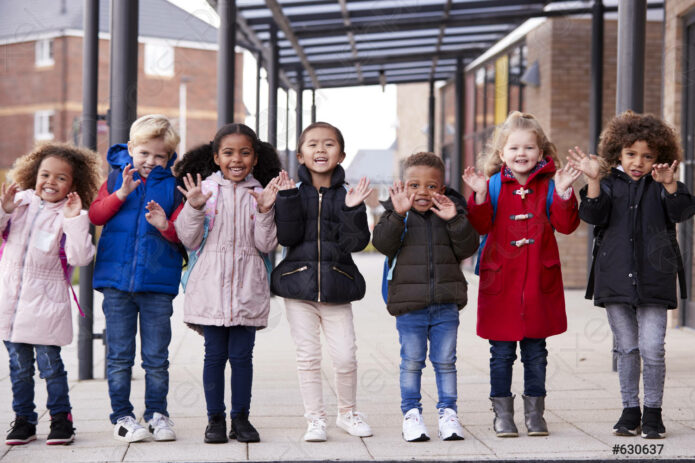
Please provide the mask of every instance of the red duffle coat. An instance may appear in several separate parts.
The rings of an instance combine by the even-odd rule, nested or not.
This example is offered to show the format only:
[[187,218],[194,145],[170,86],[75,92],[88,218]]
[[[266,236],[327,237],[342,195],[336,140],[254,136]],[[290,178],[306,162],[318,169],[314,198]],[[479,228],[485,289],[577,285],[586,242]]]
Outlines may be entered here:
[[564,234],[572,233],[579,225],[578,204],[574,193],[565,201],[555,192],[548,216],[546,205],[549,183],[556,170],[552,159],[546,158],[547,163],[531,174],[522,194],[522,187],[512,175],[506,174],[503,166],[496,215],[493,223],[493,209],[489,194],[483,204],[476,205],[474,195],[469,200],[468,220],[481,235],[489,234],[481,256],[478,307],[477,334],[482,338],[499,341],[517,341],[527,338],[544,338],[564,332],[567,326],[562,278],[558,247],[554,234],[554,230]]

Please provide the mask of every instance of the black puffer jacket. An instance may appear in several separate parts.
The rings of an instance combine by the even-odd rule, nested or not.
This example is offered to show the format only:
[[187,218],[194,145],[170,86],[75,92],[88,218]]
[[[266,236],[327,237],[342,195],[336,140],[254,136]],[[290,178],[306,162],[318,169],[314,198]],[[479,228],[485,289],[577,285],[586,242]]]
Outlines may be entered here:
[[273,271],[271,277],[271,289],[273,293],[285,298],[334,303],[344,303],[362,299],[365,293],[365,281],[351,258],[351,253],[361,251],[369,242],[370,235],[364,203],[350,209],[345,206],[344,170],[338,165],[332,175],[330,188],[322,188],[318,191],[312,184],[310,172],[301,164],[298,173],[301,184],[298,189],[280,191],[276,199],[275,212],[278,242],[287,248],[287,255]]
[[598,198],[586,198],[587,186],[580,191],[581,201],[579,213],[581,219],[598,227],[600,242],[593,264],[594,274],[594,300],[596,305],[603,307],[611,303],[623,303],[635,306],[650,304],[662,305],[671,309],[677,307],[676,280],[682,262],[676,239],[674,223],[685,221],[695,213],[695,198],[687,190],[684,184],[678,182],[677,191],[671,195],[648,174],[637,181],[632,180],[624,171],[613,168],[610,175],[601,180],[601,190]]
[[404,218],[395,212],[390,200],[382,202],[385,210],[373,232],[373,244],[380,252],[388,257],[390,263],[400,247],[392,279],[389,285],[387,308],[390,314],[395,316],[421,309],[434,304],[456,303],[462,309],[467,304],[467,283],[460,267],[461,261],[475,253],[479,243],[479,236],[467,219],[465,201],[461,195],[454,190],[448,189],[444,192],[456,205],[458,213],[453,219],[446,222],[430,211],[423,213],[411,209],[407,217],[407,229],[402,245],[401,238],[404,228]]

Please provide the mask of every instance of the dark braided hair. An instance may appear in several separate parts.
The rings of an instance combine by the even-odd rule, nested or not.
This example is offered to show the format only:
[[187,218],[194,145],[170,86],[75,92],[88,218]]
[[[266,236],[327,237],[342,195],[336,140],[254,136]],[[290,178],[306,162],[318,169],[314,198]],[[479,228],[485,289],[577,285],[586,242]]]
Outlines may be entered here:
[[239,123],[231,123],[225,125],[218,130],[213,141],[198,146],[185,153],[181,161],[176,164],[174,169],[176,178],[181,182],[184,176],[189,173],[194,176],[199,173],[203,179],[220,169],[214,161],[214,154],[218,152],[222,141],[227,135],[238,134],[247,136],[252,143],[253,148],[258,160],[252,171],[252,175],[265,187],[271,179],[277,176],[281,170],[280,160],[275,149],[271,144],[261,141],[250,127]]

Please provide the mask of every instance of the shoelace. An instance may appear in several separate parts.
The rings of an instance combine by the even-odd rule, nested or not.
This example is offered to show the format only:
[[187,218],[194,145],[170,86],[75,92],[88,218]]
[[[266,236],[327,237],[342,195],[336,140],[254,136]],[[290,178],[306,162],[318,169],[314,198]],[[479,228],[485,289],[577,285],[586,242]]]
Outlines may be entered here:
[[143,427],[134,418],[130,416],[120,418],[117,422],[120,424],[124,426]]
[[366,416],[364,415],[360,412],[355,412],[349,411],[348,413],[348,417],[350,424],[354,427],[358,426],[365,423]]
[[174,425],[173,419],[172,421],[168,416],[163,415],[159,415],[157,418],[153,419],[152,425],[155,428],[159,427],[162,422],[165,426],[170,427]]
[[317,419],[315,419],[310,422],[310,431],[319,430],[323,430],[326,428],[326,424],[323,420]]

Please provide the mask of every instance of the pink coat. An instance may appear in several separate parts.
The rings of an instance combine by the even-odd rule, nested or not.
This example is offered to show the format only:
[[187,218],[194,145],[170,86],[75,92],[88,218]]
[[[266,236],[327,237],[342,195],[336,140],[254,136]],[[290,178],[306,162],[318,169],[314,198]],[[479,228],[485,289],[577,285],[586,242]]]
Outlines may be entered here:
[[[261,191],[261,184],[250,175],[243,182],[235,183],[227,180],[218,172],[205,179],[219,184],[215,221],[201,254],[190,275],[186,288],[184,307],[184,322],[198,325],[266,327],[270,303],[270,289],[265,264],[259,252],[272,252],[277,246],[276,228],[274,218],[274,209],[264,214],[258,213],[256,201],[249,191]],[[205,210],[196,210],[187,202],[175,222],[176,232],[183,245],[190,249],[197,248],[203,237]]]
[[33,190],[26,190],[17,194],[15,200],[21,203],[10,215],[0,207],[0,230],[4,230],[11,218],[10,232],[0,263],[0,332],[3,340],[20,343],[63,346],[72,342],[72,331],[71,293],[60,262],[59,252],[62,235],[66,236],[64,247],[69,266],[85,266],[94,258],[95,250],[89,231],[89,221],[86,211],[73,218],[63,218],[63,207],[66,200],[55,203],[45,202],[35,195]]

